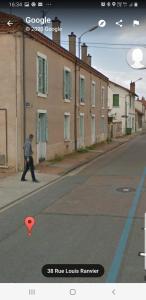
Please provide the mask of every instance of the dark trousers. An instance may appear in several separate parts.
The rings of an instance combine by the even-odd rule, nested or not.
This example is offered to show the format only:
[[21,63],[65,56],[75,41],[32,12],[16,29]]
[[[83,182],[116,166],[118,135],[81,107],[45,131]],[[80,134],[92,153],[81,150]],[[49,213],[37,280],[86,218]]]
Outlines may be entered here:
[[27,170],[30,170],[32,178],[33,181],[37,179],[35,177],[34,168],[33,157],[31,156],[30,155],[29,160],[28,162],[26,157],[24,157],[25,161],[25,165],[23,173],[21,179],[24,180],[27,172],[29,171]]

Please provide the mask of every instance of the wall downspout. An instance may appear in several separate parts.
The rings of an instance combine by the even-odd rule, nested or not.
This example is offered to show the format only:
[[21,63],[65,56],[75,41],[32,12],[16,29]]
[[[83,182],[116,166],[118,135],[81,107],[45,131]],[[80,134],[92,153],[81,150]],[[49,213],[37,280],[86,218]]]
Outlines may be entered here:
[[23,72],[22,70],[23,74],[23,142],[25,142],[26,136],[26,105],[25,101],[26,97],[25,86],[25,34],[23,30],[23,67],[22,65]]
[[16,85],[15,83],[16,89],[15,93],[16,95],[16,113],[15,111],[16,115],[16,124],[15,122],[16,126],[16,173],[18,170],[18,116],[17,107],[18,103],[17,92],[18,83],[17,85],[17,37],[15,33],[15,81]]
[[74,112],[74,135],[75,147],[75,151],[77,151],[77,59],[75,62],[75,97]]

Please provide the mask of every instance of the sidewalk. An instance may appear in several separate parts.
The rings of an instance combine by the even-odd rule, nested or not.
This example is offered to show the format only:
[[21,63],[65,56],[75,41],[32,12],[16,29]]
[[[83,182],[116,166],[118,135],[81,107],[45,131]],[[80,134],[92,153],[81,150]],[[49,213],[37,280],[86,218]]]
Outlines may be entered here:
[[41,173],[46,173],[58,175],[62,176],[77,168],[82,166],[100,156],[118,147],[123,144],[127,143],[130,140],[137,136],[137,133],[133,135],[115,139],[113,139],[111,143],[107,143],[105,142],[98,144],[94,147],[89,147],[88,152],[80,152],[69,154],[65,156],[62,159],[60,156],[60,161],[55,160],[53,161],[43,162],[38,165],[37,168]]
[[104,143],[99,144],[95,147],[88,149],[88,152],[83,153],[75,153],[67,155],[63,158],[59,158],[56,160],[47,162],[47,161],[41,163],[37,166],[36,173],[37,179],[41,182],[37,183],[33,183],[31,180],[30,174],[27,175],[27,182],[20,182],[21,173],[15,173],[4,170],[0,170],[0,209],[4,208],[35,191],[39,190],[42,187],[58,179],[73,170],[84,165],[89,162],[102,155],[116,148],[134,138],[136,135],[132,136],[128,136],[113,140],[110,144]]

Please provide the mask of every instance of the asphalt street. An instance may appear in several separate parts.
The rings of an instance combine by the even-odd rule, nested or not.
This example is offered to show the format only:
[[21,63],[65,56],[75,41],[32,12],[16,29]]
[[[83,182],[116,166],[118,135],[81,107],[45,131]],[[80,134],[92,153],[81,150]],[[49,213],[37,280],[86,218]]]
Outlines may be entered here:
[[[0,211],[0,264],[1,268],[0,277],[0,283],[14,282],[41,282],[122,282],[138,282],[136,283],[144,282],[144,258],[137,255],[144,250],[144,214],[146,210],[146,135],[139,135],[121,147],[106,154],[86,166],[74,171],[53,184],[24,199],[3,211]],[[105,272],[103,276],[99,278],[47,278],[42,275],[41,270],[44,264],[101,264],[105,267]],[[33,229],[32,236],[28,237],[24,223],[25,216],[34,216],[36,219],[36,224]],[[28,183],[24,181],[23,185]]]

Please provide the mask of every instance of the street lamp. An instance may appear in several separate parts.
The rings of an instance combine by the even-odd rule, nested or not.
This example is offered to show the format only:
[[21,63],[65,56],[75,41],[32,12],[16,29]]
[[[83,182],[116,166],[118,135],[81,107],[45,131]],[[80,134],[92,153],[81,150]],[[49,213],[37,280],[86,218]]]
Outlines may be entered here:
[[84,35],[89,32],[91,32],[95,30],[100,26],[96,25],[92,27],[81,34],[78,39],[78,55],[80,59],[80,49],[81,43],[81,39],[83,36]]
[[[133,83],[136,83],[138,81],[142,80],[143,78],[138,78],[137,80],[133,81]],[[132,82],[132,81],[131,81]]]

